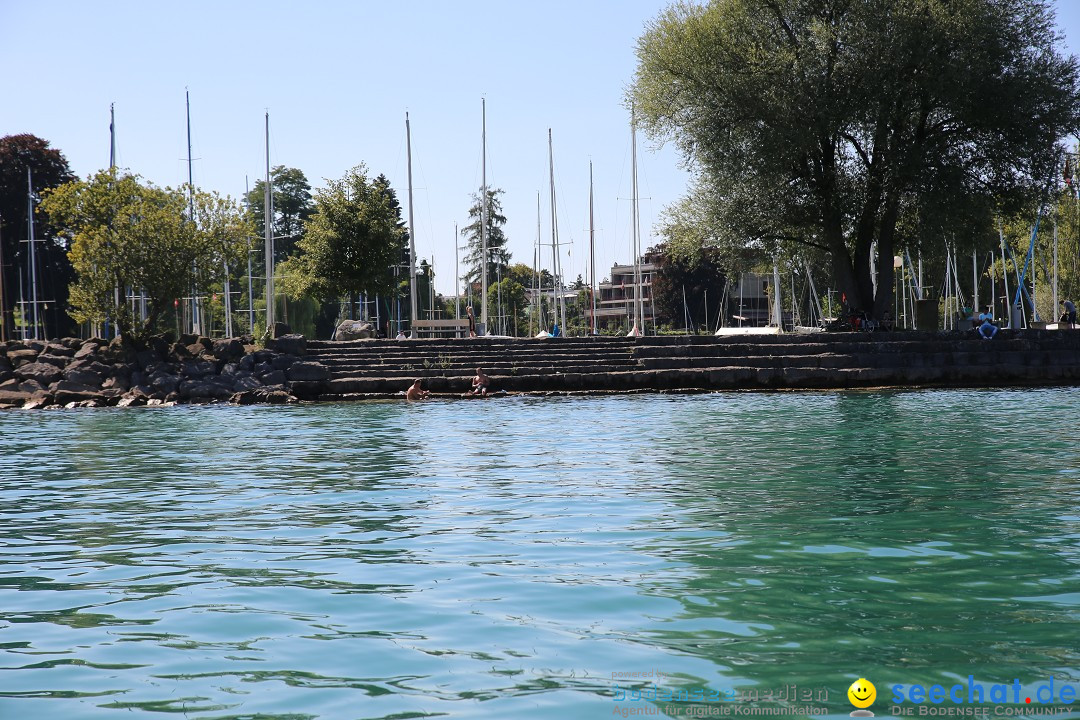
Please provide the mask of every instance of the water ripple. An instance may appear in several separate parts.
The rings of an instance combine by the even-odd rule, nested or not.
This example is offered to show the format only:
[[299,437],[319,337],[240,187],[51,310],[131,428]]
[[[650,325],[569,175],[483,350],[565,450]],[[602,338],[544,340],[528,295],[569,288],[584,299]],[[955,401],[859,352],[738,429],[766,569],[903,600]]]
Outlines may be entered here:
[[0,414],[0,701],[13,717],[108,718],[123,713],[182,713],[192,718],[591,717],[613,713],[612,674],[654,669],[669,688],[828,687],[832,713],[847,714],[844,690],[856,676],[931,684],[974,673],[985,682],[1080,681],[1080,646],[1073,639],[1080,614],[1080,450],[1074,438],[1080,391],[1040,390],[624,397],[266,407],[215,407]]

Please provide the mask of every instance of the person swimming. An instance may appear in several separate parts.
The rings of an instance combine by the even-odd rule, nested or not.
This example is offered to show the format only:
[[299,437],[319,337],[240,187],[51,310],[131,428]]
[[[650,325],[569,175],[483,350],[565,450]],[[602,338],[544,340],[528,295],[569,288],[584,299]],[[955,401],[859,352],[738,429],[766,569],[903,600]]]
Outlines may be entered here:
[[422,379],[417,378],[414,382],[408,389],[406,393],[406,399],[410,401],[417,401],[427,398],[430,394],[430,392],[422,389]]

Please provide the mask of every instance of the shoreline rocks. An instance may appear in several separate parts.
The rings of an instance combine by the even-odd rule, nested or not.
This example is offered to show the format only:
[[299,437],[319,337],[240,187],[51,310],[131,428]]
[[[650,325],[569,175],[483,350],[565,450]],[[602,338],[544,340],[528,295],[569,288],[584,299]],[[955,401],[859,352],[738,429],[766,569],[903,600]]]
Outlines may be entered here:
[[305,356],[308,344],[302,335],[285,335],[267,340],[266,348],[255,347],[253,337],[217,339],[182,334],[174,343],[161,336],[152,338],[145,349],[135,350],[115,340],[67,338],[47,341],[17,340],[0,343],[0,408],[93,407],[134,407],[189,403],[193,404],[228,401],[239,404],[298,402],[290,381],[302,381],[307,398],[312,395],[312,387],[330,378],[327,368]]

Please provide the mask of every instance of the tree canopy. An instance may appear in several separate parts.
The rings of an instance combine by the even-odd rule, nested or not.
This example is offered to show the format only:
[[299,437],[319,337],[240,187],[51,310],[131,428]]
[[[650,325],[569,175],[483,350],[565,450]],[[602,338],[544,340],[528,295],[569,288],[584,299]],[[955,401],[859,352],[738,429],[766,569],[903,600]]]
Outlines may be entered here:
[[316,192],[314,213],[305,225],[305,232],[298,244],[299,254],[279,266],[286,290],[293,296],[309,295],[327,301],[348,297],[352,300],[360,293],[389,294],[395,290],[394,266],[401,261],[402,246],[407,247],[408,233],[401,219],[401,211],[395,193],[384,176],[369,180],[365,166],[359,165],[351,170],[340,180],[328,181],[327,187]]
[[[672,224],[684,242],[705,242],[770,254],[783,244],[797,244],[828,255],[836,282],[854,305],[881,315],[892,303],[893,252],[948,233],[973,243],[990,234],[994,212],[1012,212],[1044,194],[1061,161],[1061,139],[1080,128],[1077,60],[1062,54],[1050,4],[1044,0],[714,0],[706,5],[679,2],[663,12],[638,40],[638,71],[631,93],[640,121],[654,138],[675,140],[698,177],[694,195]],[[878,255],[876,297],[869,263],[874,247]]]
[[[500,277],[505,276],[510,260],[510,252],[506,249],[507,237],[503,229],[507,219],[502,213],[502,207],[498,197],[505,192],[500,189],[487,189],[487,225],[486,229],[488,253],[487,270],[489,288],[499,281]],[[467,283],[481,283],[481,271],[483,247],[481,233],[482,219],[481,190],[471,196],[473,203],[469,210],[470,223],[460,230],[461,236],[467,240],[468,251],[464,259],[468,269],[464,278]]]
[[[172,309],[176,300],[188,294],[196,280],[194,266],[215,271],[224,262],[233,261],[246,250],[245,239],[254,231],[247,217],[229,197],[194,191],[195,222],[187,217],[188,195],[182,189],[157,188],[134,175],[103,170],[86,181],[73,181],[46,192],[41,207],[70,242],[69,258],[79,276],[70,291],[71,315],[79,322],[115,321],[125,341],[140,343]],[[144,322],[134,314],[123,297],[125,288],[143,292],[147,298],[147,316]],[[117,304],[116,289],[122,294]]]
[[[27,169],[31,169],[33,194],[37,197],[45,189],[52,188],[74,179],[64,155],[47,141],[30,133],[0,137],[0,227],[2,270],[3,307],[6,311],[0,318],[7,337],[11,337],[14,325],[12,311],[17,300],[19,274],[28,272],[28,244],[22,241],[28,238],[28,184]],[[62,310],[67,306],[68,287],[74,275],[66,256],[66,248],[56,241],[56,236],[46,217],[35,213],[35,238],[41,242],[37,243],[36,254],[39,282],[39,299],[47,301],[51,310],[46,327],[50,334],[68,334],[70,321]],[[24,296],[29,297],[29,290],[24,287]]]
[[[296,244],[302,235],[305,223],[315,210],[310,185],[304,173],[300,170],[279,165],[271,169],[272,204],[274,213],[272,231],[275,238],[275,259],[279,261],[294,254]],[[259,179],[245,197],[256,227],[264,233],[265,195],[265,179]]]

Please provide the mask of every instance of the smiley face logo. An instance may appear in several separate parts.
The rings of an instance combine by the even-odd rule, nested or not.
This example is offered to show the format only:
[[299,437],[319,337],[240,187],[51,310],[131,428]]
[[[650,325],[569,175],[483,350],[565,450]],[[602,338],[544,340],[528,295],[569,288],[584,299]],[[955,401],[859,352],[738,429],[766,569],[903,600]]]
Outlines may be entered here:
[[[872,683],[864,678],[858,678],[849,688],[847,694],[850,702],[857,708],[864,709],[873,704],[876,698],[876,688]],[[860,712],[859,715],[873,715],[870,713]]]

